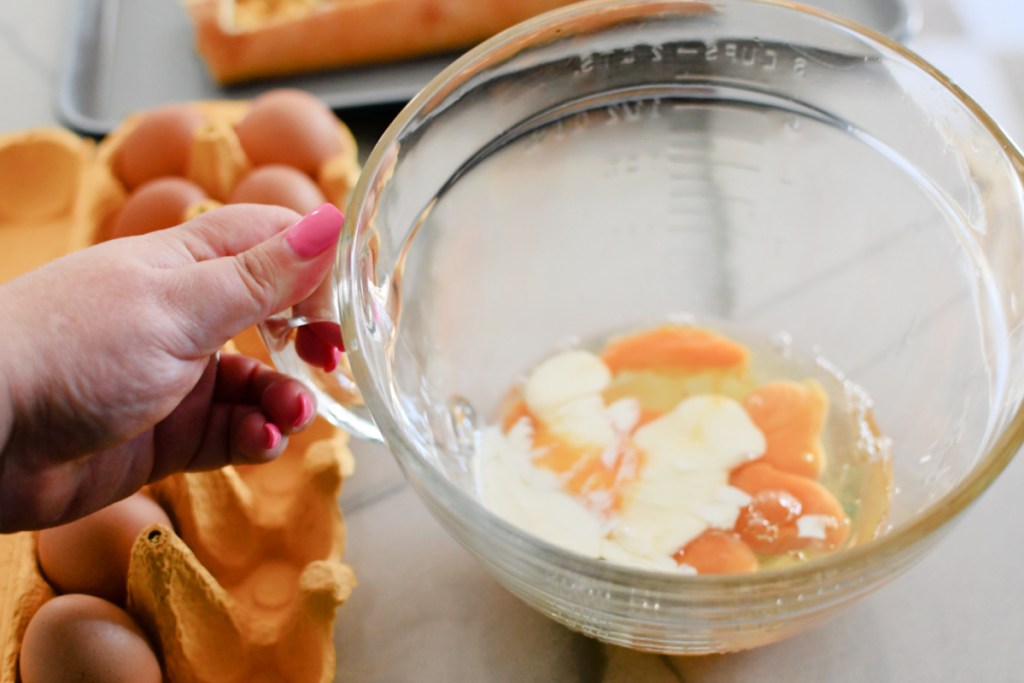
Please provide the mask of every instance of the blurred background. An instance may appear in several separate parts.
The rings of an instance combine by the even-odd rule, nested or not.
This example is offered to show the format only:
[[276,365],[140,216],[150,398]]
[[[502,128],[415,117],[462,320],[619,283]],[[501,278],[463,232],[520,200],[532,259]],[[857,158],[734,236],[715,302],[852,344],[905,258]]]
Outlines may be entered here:
[[[338,679],[345,681],[748,681],[833,682],[888,681],[1024,681],[1024,549],[1018,524],[1020,491],[1024,490],[1024,464],[1019,457],[933,554],[892,585],[860,603],[822,629],[783,643],[744,654],[689,659],[656,657],[610,648],[569,632],[527,609],[494,583],[475,562],[435,524],[407,486],[389,454],[382,449],[354,443],[357,469],[341,497],[349,528],[349,560],[361,580],[350,602],[338,611]],[[60,124],[95,135],[130,111],[133,98],[143,107],[184,98],[252,95],[268,83],[222,91],[205,76],[182,5],[174,0],[8,0],[0,4],[0,78],[5,90],[0,116],[0,132]],[[1016,0],[911,0],[904,40],[984,106],[1018,143],[1024,142],[1024,4]],[[411,92],[441,64],[430,60],[368,71],[340,72],[268,85],[295,84],[325,93],[345,106],[338,113],[355,131],[364,157],[396,112],[401,92]]]
[[[88,132],[99,132],[135,109],[174,100],[216,97],[246,97],[274,85],[297,85],[322,95],[328,103],[346,105],[397,101],[413,92],[446,63],[446,58],[418,60],[375,68],[347,70],[220,89],[208,76],[193,46],[192,27],[180,0],[152,0],[140,3],[121,0],[14,0],[0,5],[0,51],[8,103],[0,113],[0,129],[6,130],[60,122]],[[1014,0],[814,0],[820,7],[842,11],[879,29],[895,35],[951,77],[984,106],[1018,141],[1024,138],[1024,12],[1024,5]],[[361,112],[348,114],[358,123],[375,116],[389,118],[392,112]]]

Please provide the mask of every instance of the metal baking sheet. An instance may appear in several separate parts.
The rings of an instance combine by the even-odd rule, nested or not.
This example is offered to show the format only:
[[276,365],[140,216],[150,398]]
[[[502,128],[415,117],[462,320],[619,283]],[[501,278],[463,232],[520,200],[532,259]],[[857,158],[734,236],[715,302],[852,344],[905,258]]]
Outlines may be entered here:
[[74,6],[66,55],[58,78],[56,108],[61,121],[78,132],[100,136],[114,129],[124,116],[139,110],[171,102],[210,99],[247,99],[273,87],[297,87],[315,94],[336,110],[407,101],[454,58],[449,56],[379,66],[331,71],[222,88],[208,74],[194,47],[193,28],[181,3],[175,0],[78,0]]
[[[345,69],[222,88],[209,77],[195,49],[191,24],[181,3],[175,0],[80,0],[74,4],[66,55],[58,78],[56,108],[61,122],[81,133],[100,136],[114,129],[123,117],[135,111],[175,101],[250,98],[267,89],[284,86],[302,88],[320,97],[336,111],[407,101],[453,59],[452,55],[371,67]],[[915,19],[903,0],[812,0],[811,4],[848,17],[898,39],[905,38]]]

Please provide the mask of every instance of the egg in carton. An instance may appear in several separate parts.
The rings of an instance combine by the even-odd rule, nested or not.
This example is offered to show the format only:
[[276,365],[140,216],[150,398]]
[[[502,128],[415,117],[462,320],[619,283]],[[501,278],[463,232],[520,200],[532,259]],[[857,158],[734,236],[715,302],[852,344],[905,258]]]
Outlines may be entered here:
[[[175,475],[149,487],[149,492],[166,510],[176,529],[158,524],[144,529],[133,544],[127,582],[128,610],[153,639],[169,681],[246,681],[274,675],[288,681],[330,681],[334,676],[333,620],[335,608],[346,600],[356,582],[352,570],[342,562],[345,534],[337,496],[353,465],[345,435],[319,420],[306,432],[292,436],[284,454],[275,462],[257,467],[229,467],[210,472]],[[131,117],[98,146],[61,129],[39,129],[0,136],[0,208],[0,282],[73,250],[108,239],[132,194],[148,180],[132,184],[122,179],[123,146],[146,121],[145,113]],[[259,164],[243,148],[245,121],[253,106],[246,102],[198,102],[186,106],[202,118],[186,139],[183,175],[206,195],[182,208],[177,223],[232,198],[232,193]],[[39,570],[37,531],[0,536],[0,682],[17,682],[20,645],[33,614],[57,594]],[[352,133],[332,116],[333,153],[305,171],[325,199],[343,205],[359,172]],[[269,360],[253,329],[233,340],[227,348]]]
[[248,202],[283,205],[304,214],[326,200],[343,208],[360,172],[356,143],[350,131],[319,100],[302,91],[283,89],[270,91],[251,102],[211,101],[168,106],[129,117],[99,145],[97,170],[87,199],[97,198],[88,209],[93,218],[89,242],[167,227],[224,203]]

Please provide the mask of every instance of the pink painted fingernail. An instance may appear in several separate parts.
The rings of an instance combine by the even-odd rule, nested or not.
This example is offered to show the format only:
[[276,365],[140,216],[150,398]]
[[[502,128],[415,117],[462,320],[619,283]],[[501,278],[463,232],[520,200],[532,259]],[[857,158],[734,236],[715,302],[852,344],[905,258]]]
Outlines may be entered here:
[[292,426],[296,428],[300,427],[308,422],[312,416],[314,408],[312,400],[306,394],[298,394],[298,400],[299,412]]
[[341,361],[342,356],[342,352],[335,347],[331,347],[330,349],[328,361],[323,366],[323,370],[326,372],[332,372],[337,368]]
[[264,450],[271,450],[280,443],[282,436],[281,432],[277,426],[269,422],[264,424],[263,430],[264,444]]
[[337,347],[340,351],[344,351],[344,344],[338,323],[330,322],[313,322],[306,326],[319,338],[324,342],[329,345]]
[[314,332],[311,325],[298,328],[295,339],[295,349],[298,355],[302,360],[311,365],[327,372],[331,372],[336,369],[341,360],[341,350],[323,341],[319,335]]
[[341,230],[344,217],[340,210],[332,204],[326,202],[306,215],[288,229],[285,238],[294,251],[302,258],[312,258],[322,253],[336,243]]

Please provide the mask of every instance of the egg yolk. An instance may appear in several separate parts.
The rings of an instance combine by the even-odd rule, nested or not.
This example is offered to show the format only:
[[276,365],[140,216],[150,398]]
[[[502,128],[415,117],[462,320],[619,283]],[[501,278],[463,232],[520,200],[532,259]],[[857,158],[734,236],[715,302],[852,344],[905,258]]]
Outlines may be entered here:
[[[603,520],[611,539],[633,553],[643,540],[652,549],[672,538],[688,539],[665,553],[680,566],[703,575],[756,572],[764,559],[806,550],[829,551],[841,548],[849,537],[850,521],[836,497],[818,481],[827,463],[821,440],[829,409],[828,397],[816,382],[774,382],[755,387],[747,375],[748,349],[712,331],[686,326],[665,326],[613,340],[596,356],[575,352],[557,368],[558,356],[542,363],[503,413],[500,428],[507,436],[515,427],[531,435],[531,465],[556,475],[561,490]],[[655,513],[667,510],[688,518],[666,521],[676,535],[638,531],[638,525],[658,522]],[[707,417],[693,418],[697,398],[707,406]],[[609,416],[614,406],[624,406],[625,420]],[[632,528],[615,530],[624,519]],[[716,387],[733,397],[718,396]],[[689,508],[683,499],[689,496],[694,499]]]

